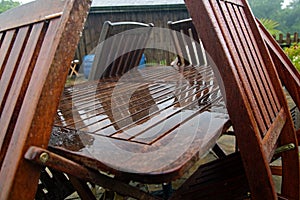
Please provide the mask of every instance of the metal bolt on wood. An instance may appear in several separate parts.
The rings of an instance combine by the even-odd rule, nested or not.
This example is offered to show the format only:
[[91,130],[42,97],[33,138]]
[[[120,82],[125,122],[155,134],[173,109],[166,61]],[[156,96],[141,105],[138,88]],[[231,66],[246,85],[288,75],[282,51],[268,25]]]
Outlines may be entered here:
[[290,144],[287,144],[277,148],[275,151],[275,154],[281,153],[287,151],[292,150],[296,148],[296,145],[292,143],[288,143]]
[[42,163],[46,163],[47,162],[49,158],[49,154],[45,152],[43,152],[40,156],[40,158],[39,158]]

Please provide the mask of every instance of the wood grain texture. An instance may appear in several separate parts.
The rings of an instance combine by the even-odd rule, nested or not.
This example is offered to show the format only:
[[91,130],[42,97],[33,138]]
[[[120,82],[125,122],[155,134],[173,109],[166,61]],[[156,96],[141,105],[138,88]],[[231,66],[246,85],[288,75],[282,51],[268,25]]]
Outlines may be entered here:
[[[45,148],[48,143],[54,118],[65,79],[79,38],[79,34],[83,27],[83,23],[87,14],[90,2],[82,0],[57,1],[39,0],[21,6],[6,12],[0,15],[1,49],[0,48],[1,62],[1,113],[0,117],[1,125],[1,148],[0,195],[0,199],[33,199],[36,191],[40,170],[38,166],[25,160],[23,155],[31,145],[35,145]],[[22,194],[23,189],[28,192]]]
[[[50,144],[58,153],[98,170],[107,171],[129,180],[152,183],[160,183],[178,178],[187,170],[215,143],[228,120],[225,107],[210,66],[189,67],[182,73],[169,66],[153,66],[145,69],[127,72],[126,75],[114,81],[110,79],[83,83],[71,88],[66,88],[62,97]],[[204,77],[199,75],[211,72],[211,76]]]
[[[280,81],[270,54],[264,42],[248,4],[245,0],[232,1],[212,0],[206,1],[186,0],[186,4],[206,50],[209,54],[215,64],[213,68],[215,73],[220,75],[219,79],[223,81],[224,85],[223,96],[226,97],[226,105],[234,128],[250,188],[253,199],[272,199],[277,198],[271,172],[269,165],[269,160],[277,146],[292,143],[297,144],[296,136],[292,123],[291,118],[287,113],[289,112]],[[290,198],[299,199],[299,165],[298,150],[295,149],[282,154],[283,166],[283,179],[281,195]],[[287,181],[293,179],[294,183]],[[283,113],[278,111],[283,110]]]

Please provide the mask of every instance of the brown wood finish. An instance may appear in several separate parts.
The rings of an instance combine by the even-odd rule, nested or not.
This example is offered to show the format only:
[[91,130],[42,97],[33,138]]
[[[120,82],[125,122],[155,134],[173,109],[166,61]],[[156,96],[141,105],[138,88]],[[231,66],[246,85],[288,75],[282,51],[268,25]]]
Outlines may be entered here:
[[191,175],[177,191],[175,191],[171,198],[173,200],[189,199],[190,200],[212,200],[210,199],[217,200],[249,199],[251,196],[244,168],[239,153],[233,153],[223,158],[201,165],[194,174]]
[[[158,199],[150,195],[145,192],[138,189],[127,184],[112,178],[95,170],[92,170],[78,163],[49,151],[38,147],[31,146],[26,153],[25,157],[29,160],[34,161],[42,165],[46,164],[51,167],[59,170],[71,175],[84,181],[88,181],[106,187],[104,188],[109,188],[113,191],[115,191],[123,195],[136,197],[138,199],[146,199],[153,200]],[[46,163],[41,161],[40,155],[44,153],[50,156]],[[85,192],[85,190],[80,190],[80,195],[83,191],[83,197],[88,197],[87,193],[91,191]],[[92,197],[89,198],[93,199]]]
[[28,148],[33,144],[41,147],[46,148],[50,137],[53,121],[70,64],[79,38],[79,34],[83,27],[83,23],[90,5],[90,1],[78,0],[63,1],[43,0],[38,0],[10,10],[0,15],[0,31],[1,35],[0,52],[0,80],[1,84],[0,101],[0,148],[1,146],[0,159],[0,199],[33,199],[37,188],[40,171],[40,167],[25,160],[24,155]]
[[95,50],[95,56],[91,71],[89,76],[89,80],[97,80],[101,78],[105,78],[114,77],[122,75],[135,67],[138,67],[141,58],[144,51],[145,46],[149,38],[153,24],[147,24],[136,22],[113,22],[107,21],[103,24],[103,28],[100,35],[98,44]]
[[287,56],[282,50],[282,49],[278,44],[275,39],[271,36],[262,24],[258,21],[257,20],[263,38],[269,50],[276,68],[276,70],[280,78],[280,79],[290,95],[295,103],[298,109],[300,109],[300,74],[298,71]]
[[[107,171],[130,180],[152,183],[160,183],[177,179],[203,154],[212,146],[222,131],[228,120],[225,108],[217,85],[215,85],[214,76],[204,80],[199,74],[210,72],[212,68],[201,66],[187,69],[181,74],[171,66],[154,66],[141,70],[131,71],[114,83],[113,79],[83,83],[73,88],[66,88],[62,97],[50,145],[58,153],[94,169]],[[184,145],[183,149],[178,149],[178,145]],[[206,85],[201,82],[208,80]],[[177,138],[185,138],[185,140],[178,140]],[[201,101],[204,97],[208,101]],[[210,92],[203,93],[204,89]],[[182,150],[181,154],[176,154]]]
[[[180,71],[191,68],[195,66],[204,65],[204,67],[207,62],[206,53],[191,18],[184,19],[177,21],[169,21],[168,24],[169,29],[171,29],[171,34],[175,47],[177,54],[177,60],[173,61],[173,66]],[[210,78],[215,76],[212,70],[207,73],[204,71],[200,74],[202,77],[201,79],[205,85],[206,84],[214,80]],[[224,157],[225,153],[217,143],[213,148],[214,153],[219,157]],[[207,99],[205,94],[210,93],[209,88],[203,89],[204,98],[200,99],[204,103]],[[223,133],[226,133],[229,129],[224,129]],[[229,122],[226,128],[231,124]]]
[[[132,180],[147,183],[160,183],[172,181],[182,176],[209,148],[213,146],[220,135],[228,125],[227,111],[213,76],[209,79],[204,79],[198,74],[207,73],[212,70],[209,66],[190,67],[180,73],[171,66],[155,66],[140,70],[132,70],[121,77],[85,82],[74,87],[66,88],[61,99],[49,147],[50,152],[44,149],[33,147],[26,153],[26,159],[34,161],[71,175],[85,181],[90,181],[110,190],[139,199],[151,199],[156,198],[151,195],[147,195],[133,187],[123,183],[118,180]],[[95,170],[113,174],[115,178],[108,177],[100,172],[97,176]],[[40,158],[44,154],[50,156],[43,163]],[[80,195],[84,191],[79,187]],[[208,88],[210,92],[202,93]],[[208,101],[202,102],[203,97]],[[208,81],[207,85],[202,83]]]
[[[220,75],[219,79],[224,82],[224,88],[221,87],[222,94],[226,99],[226,104],[234,129],[250,188],[251,192],[251,198],[256,199],[276,199],[277,197],[269,163],[276,147],[292,143],[298,146],[295,133],[285,97],[271,57],[257,26],[256,22],[246,1],[244,0],[227,1],[219,0],[186,0],[186,4],[193,20],[197,31],[201,38],[205,48],[215,63],[214,68],[215,73]],[[283,173],[281,197],[293,199],[299,199],[299,167],[298,148],[281,153],[282,159]]]

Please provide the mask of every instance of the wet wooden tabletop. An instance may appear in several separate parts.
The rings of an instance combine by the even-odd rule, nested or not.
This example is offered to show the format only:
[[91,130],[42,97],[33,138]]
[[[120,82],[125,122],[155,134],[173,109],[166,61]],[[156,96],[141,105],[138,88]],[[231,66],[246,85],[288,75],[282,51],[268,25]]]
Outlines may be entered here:
[[220,135],[225,125],[228,121],[228,117],[220,91],[210,67],[205,66],[191,67],[180,73],[172,67],[162,66],[156,66],[138,70],[133,70],[118,78],[111,78],[98,81],[81,83],[72,87],[65,88],[58,111],[50,143],[50,148],[65,156],[84,164],[89,167],[135,180],[152,183],[173,180],[179,177],[213,146]]

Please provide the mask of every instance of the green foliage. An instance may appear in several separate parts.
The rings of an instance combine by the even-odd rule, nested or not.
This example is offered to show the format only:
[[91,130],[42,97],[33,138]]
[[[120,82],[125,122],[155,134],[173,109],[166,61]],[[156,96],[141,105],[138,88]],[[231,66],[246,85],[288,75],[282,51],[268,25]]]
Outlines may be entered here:
[[277,35],[281,33],[282,32],[276,29],[279,25],[280,24],[276,21],[269,19],[263,18],[261,19],[260,20],[260,21],[270,33],[272,35]]
[[20,2],[15,1],[11,0],[0,0],[0,13],[1,13],[12,8],[16,7],[20,5]]
[[287,48],[284,49],[285,52],[288,56],[294,65],[298,70],[300,73],[300,48],[299,44],[293,44],[291,47]]
[[250,6],[252,10],[254,15],[258,18],[266,18],[275,20],[274,16],[276,16],[281,10],[281,6],[284,0],[271,0],[273,1],[267,0],[248,0]]
[[283,11],[284,11],[281,16],[281,19],[283,23],[284,26],[285,24],[286,32],[294,33],[295,32],[300,32],[300,0],[293,0],[292,3],[287,6]]
[[279,23],[278,27],[276,29],[280,30],[283,34],[288,32],[292,33],[296,32],[300,32],[300,0],[292,0],[290,4],[285,7],[282,6],[284,1],[285,0],[248,0],[249,3],[254,15],[258,18],[260,19],[264,18],[266,19],[270,19]]

